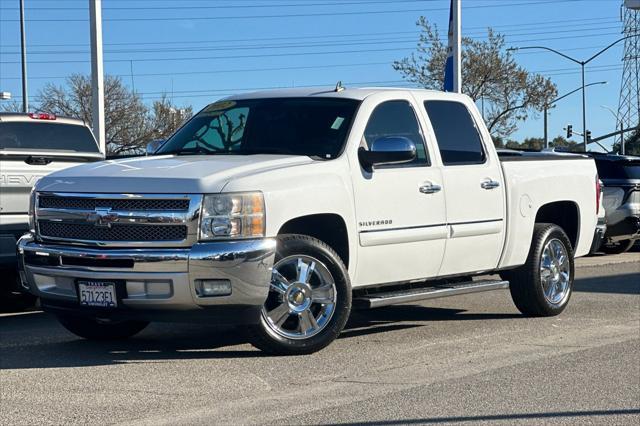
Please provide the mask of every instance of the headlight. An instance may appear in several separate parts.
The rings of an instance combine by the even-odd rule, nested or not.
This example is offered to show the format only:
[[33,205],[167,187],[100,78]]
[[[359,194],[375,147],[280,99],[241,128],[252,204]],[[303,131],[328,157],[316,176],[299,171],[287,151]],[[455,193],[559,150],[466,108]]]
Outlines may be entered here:
[[265,233],[264,199],[262,193],[258,192],[251,193],[217,194],[205,195],[203,202],[202,213],[200,223],[200,240],[218,239],[241,238],[263,237]]
[[28,212],[29,218],[29,228],[30,232],[35,234],[35,211],[36,195],[36,191],[34,186],[31,190],[29,200],[29,208]]

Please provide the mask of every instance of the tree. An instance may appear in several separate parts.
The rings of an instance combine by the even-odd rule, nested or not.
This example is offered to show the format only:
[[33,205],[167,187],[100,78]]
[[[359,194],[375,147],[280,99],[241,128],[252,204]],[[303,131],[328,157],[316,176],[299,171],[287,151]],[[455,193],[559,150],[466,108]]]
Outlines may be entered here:
[[[511,53],[505,49],[505,37],[488,28],[487,40],[476,40],[466,37],[462,38],[462,91],[476,101],[483,99],[486,108],[485,119],[491,134],[495,137],[506,138],[516,130],[518,121],[525,120],[531,112],[541,111],[545,104],[557,96],[556,85],[542,75],[530,73],[516,63]],[[407,57],[393,63],[393,68],[402,73],[405,79],[429,89],[441,90],[443,86],[445,64],[447,53],[447,47],[441,40],[436,25],[431,25],[425,17],[420,17],[416,25],[422,28],[416,52]]]
[[[630,134],[625,138],[625,155],[633,155],[640,156],[640,123],[638,128]],[[621,143],[615,143],[612,148],[612,151],[619,153],[621,152]]]
[[[120,78],[112,76],[105,76],[105,127],[107,151],[108,155],[130,154],[143,152],[146,144],[152,140],[166,138],[192,115],[192,107],[177,108],[168,97],[163,96],[149,107],[143,101],[140,95],[126,87]],[[67,79],[65,85],[60,86],[49,83],[38,93],[39,110],[82,119],[88,123],[92,123],[91,104],[91,80],[87,76],[75,74]]]

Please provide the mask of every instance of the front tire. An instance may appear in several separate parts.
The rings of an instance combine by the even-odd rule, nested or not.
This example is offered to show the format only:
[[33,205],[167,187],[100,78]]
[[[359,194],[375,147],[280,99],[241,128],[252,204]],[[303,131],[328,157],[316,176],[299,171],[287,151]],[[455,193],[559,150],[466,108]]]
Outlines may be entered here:
[[142,331],[149,323],[141,321],[102,322],[95,319],[76,316],[59,315],[57,319],[68,331],[80,337],[91,340],[120,340],[128,338]]
[[325,243],[309,236],[289,234],[278,237],[278,241],[269,294],[263,307],[260,322],[249,328],[249,336],[252,344],[262,351],[276,355],[300,355],[313,353],[326,347],[336,339],[344,327],[351,312],[351,286],[346,267],[337,253]]
[[502,273],[503,278],[510,281],[510,292],[515,305],[524,315],[537,317],[554,316],[560,314],[566,307],[572,294],[575,267],[573,249],[567,236],[561,228],[552,224],[536,224],[534,228],[533,239],[529,254],[526,263],[522,266],[516,269]]

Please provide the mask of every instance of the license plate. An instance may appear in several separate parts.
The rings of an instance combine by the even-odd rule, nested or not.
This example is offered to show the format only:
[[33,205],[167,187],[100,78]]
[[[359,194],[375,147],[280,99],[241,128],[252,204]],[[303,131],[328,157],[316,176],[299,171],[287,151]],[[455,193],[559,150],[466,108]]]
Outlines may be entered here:
[[95,307],[112,308],[117,307],[116,286],[115,282],[91,281],[78,281],[78,295],[80,305],[84,306]]

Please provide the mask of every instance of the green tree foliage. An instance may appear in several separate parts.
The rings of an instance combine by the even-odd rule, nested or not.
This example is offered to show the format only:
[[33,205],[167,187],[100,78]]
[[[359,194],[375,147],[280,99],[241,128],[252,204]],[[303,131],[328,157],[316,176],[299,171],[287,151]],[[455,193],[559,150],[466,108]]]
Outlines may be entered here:
[[[487,40],[478,40],[462,37],[462,91],[476,101],[483,99],[485,104],[485,120],[493,137],[505,138],[515,132],[518,121],[525,120],[531,112],[541,111],[546,103],[557,96],[556,85],[542,75],[530,73],[516,63],[511,53],[505,49],[505,37],[488,28]],[[409,81],[430,89],[441,90],[443,86],[445,62],[447,54],[447,46],[440,38],[437,26],[430,24],[425,17],[420,17],[417,23],[421,30],[417,51],[393,64],[394,69],[398,71]]]
[[[144,103],[140,95],[130,89],[118,77],[108,76],[105,79],[105,124],[107,151],[109,155],[127,154],[144,152],[144,148],[151,140],[167,138],[171,134],[192,115],[192,107],[177,108],[168,97],[163,96],[149,106]],[[91,81],[88,76],[76,74],[69,77],[63,85],[47,84],[38,94],[39,103],[38,110],[78,118],[88,123],[92,123],[91,106]]]

